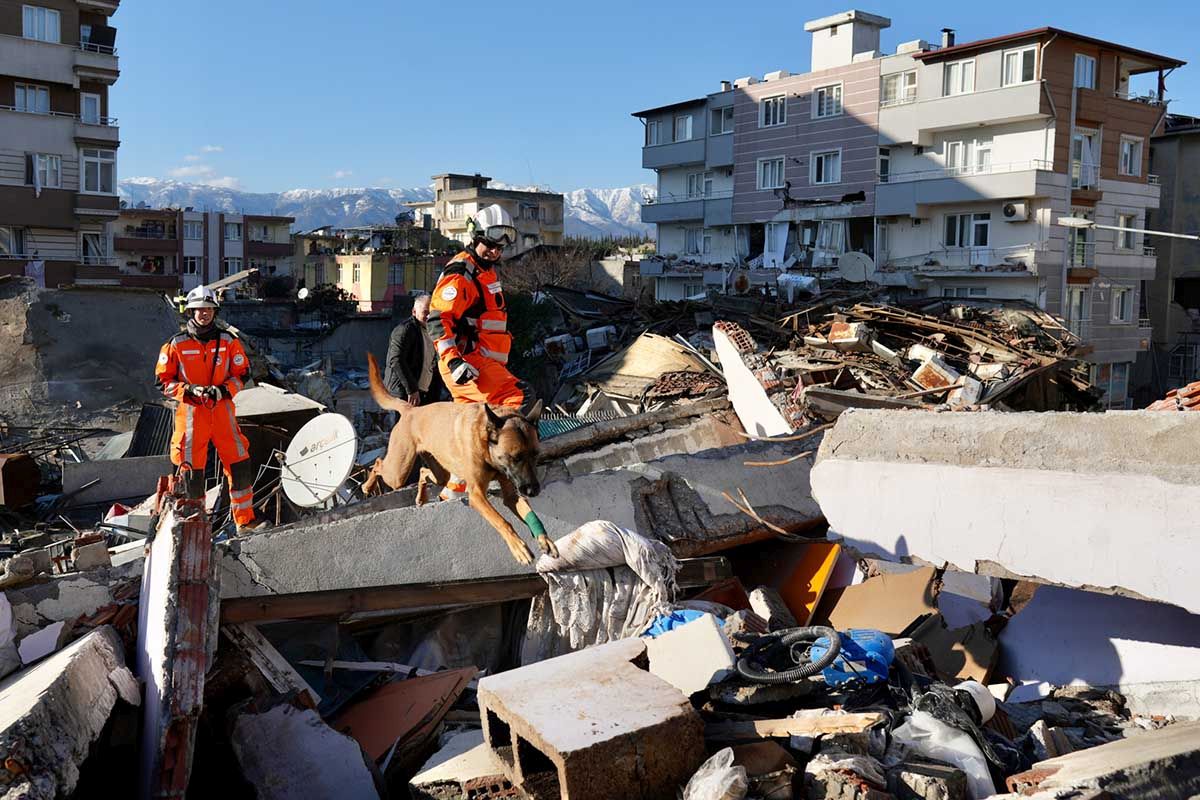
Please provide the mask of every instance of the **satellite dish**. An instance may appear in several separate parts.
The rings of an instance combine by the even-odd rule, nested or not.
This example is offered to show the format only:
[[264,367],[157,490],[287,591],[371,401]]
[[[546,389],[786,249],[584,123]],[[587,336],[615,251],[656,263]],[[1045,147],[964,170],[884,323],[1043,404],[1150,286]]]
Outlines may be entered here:
[[307,299],[310,293],[308,287],[304,287],[299,290],[297,297],[301,300]]
[[751,287],[751,281],[749,275],[743,271],[737,274],[733,281],[733,289],[736,294],[743,295],[749,292]]
[[839,257],[838,267],[842,278],[850,283],[864,283],[875,273],[875,266],[871,257],[864,253],[856,252],[846,252]]
[[349,477],[355,464],[357,452],[357,436],[350,420],[341,414],[324,413],[311,420],[302,427],[288,445],[281,471],[282,488],[289,500],[301,507],[309,508],[321,506],[331,499]]

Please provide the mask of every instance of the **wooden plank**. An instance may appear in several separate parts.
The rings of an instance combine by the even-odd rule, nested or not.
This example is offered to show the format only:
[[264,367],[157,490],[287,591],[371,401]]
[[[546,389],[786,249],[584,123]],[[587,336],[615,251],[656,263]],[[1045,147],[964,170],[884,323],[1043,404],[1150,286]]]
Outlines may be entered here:
[[863,732],[882,722],[884,718],[881,713],[849,713],[833,715],[748,721],[739,720],[710,723],[705,726],[705,739],[723,742],[756,739],[789,737],[793,735],[812,736]]
[[555,437],[542,444],[539,450],[539,461],[543,462],[559,458],[580,449],[616,440],[634,431],[644,429],[654,425],[691,417],[702,416],[731,407],[728,398],[722,398],[686,404],[677,404],[657,411],[602,421]]
[[[351,613],[419,608],[492,604],[533,597],[546,589],[545,581],[539,575],[532,573],[527,575],[491,579],[333,590],[283,595],[244,597],[224,600],[221,605],[221,619],[224,624],[296,619],[340,617]],[[721,557],[682,559],[677,581],[681,589],[705,586],[730,576],[732,571],[728,561]]]
[[307,695],[307,701],[312,709],[319,705],[321,698],[290,664],[261,633],[254,625],[244,623],[222,624],[221,633],[246,655],[276,691],[282,694],[296,693],[302,696]]
[[[349,671],[357,671],[398,673],[420,677],[434,674],[438,671],[419,668],[400,663],[369,661],[351,661],[335,660],[328,662],[313,659],[300,661],[300,665],[326,669],[343,669]],[[475,689],[479,678],[473,678],[468,684],[469,688]],[[485,674],[482,670],[480,675]]]

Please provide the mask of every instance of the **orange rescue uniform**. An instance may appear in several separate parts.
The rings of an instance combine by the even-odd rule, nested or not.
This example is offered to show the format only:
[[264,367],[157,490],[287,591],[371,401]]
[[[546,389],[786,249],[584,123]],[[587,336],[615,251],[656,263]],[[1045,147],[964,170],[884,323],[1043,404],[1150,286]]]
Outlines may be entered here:
[[[237,525],[241,527],[254,521],[252,480],[244,467],[235,471],[233,467],[249,459],[248,442],[237,425],[233,398],[242,388],[249,371],[249,363],[241,342],[230,333],[214,328],[212,334],[199,338],[185,331],[173,337],[162,347],[155,370],[156,380],[165,396],[177,401],[170,455],[172,463],[177,466],[185,465],[201,474],[206,466],[208,446],[211,440],[221,460],[230,486],[231,511]],[[218,400],[196,398],[188,392],[189,386],[214,386],[222,389],[223,396]]]

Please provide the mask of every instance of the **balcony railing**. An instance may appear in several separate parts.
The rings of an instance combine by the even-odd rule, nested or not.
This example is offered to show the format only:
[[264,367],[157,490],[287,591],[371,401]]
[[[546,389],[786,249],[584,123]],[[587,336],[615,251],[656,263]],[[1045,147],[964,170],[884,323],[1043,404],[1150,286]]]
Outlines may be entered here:
[[894,173],[881,177],[881,183],[896,183],[952,177],[961,177],[981,175],[1000,174],[1031,170],[1052,170],[1051,161],[1040,159],[1033,160],[977,165],[966,165],[927,170]]
[[1160,185],[1160,177],[1155,174],[1147,174],[1147,183],[1150,185]]
[[79,41],[78,48],[80,51],[98,53],[108,55],[117,55],[117,51],[115,47],[106,45],[97,44],[86,41]]
[[884,99],[880,100],[880,107],[885,108],[898,106],[916,102],[917,96],[915,90],[897,97]]
[[1012,269],[1023,263],[1027,266],[1035,260],[1037,253],[1045,250],[1045,245],[1041,243],[1028,244],[994,248],[986,247],[945,247],[917,255],[898,257],[887,256],[884,262],[888,268],[962,269],[1004,266]]
[[1137,322],[1137,326],[1140,331],[1151,331],[1153,326],[1151,318],[1140,317]]
[[124,233],[118,234],[114,234],[119,238],[147,239],[152,240],[173,240],[178,238],[174,229],[159,230],[151,229],[137,229],[131,230],[127,229]]
[[1145,104],[1155,106],[1160,106],[1164,105],[1163,100],[1153,93],[1141,95],[1118,91],[1113,93],[1116,98]]
[[1157,252],[1156,247],[1152,245],[1147,244],[1142,247],[1143,256],[1150,257],[1157,257]]
[[117,118],[107,117],[99,117],[85,118],[80,115],[71,112],[49,111],[44,112],[36,111],[32,111],[11,105],[0,105],[0,111],[8,111],[40,116],[51,116],[49,117],[72,119],[87,124],[107,126],[117,126],[118,122]]
[[1075,268],[1088,267],[1094,266],[1095,262],[1096,246],[1096,242],[1084,241],[1076,241],[1068,244],[1069,252],[1069,267]]
[[1099,178],[1099,165],[1090,164],[1085,165],[1078,161],[1073,161],[1071,166],[1072,186],[1073,189],[1091,189],[1098,186]]
[[729,198],[733,197],[734,191],[730,190],[714,190],[706,193],[692,194],[665,193],[655,197],[643,196],[642,205],[665,204],[679,202],[690,202],[699,200]]

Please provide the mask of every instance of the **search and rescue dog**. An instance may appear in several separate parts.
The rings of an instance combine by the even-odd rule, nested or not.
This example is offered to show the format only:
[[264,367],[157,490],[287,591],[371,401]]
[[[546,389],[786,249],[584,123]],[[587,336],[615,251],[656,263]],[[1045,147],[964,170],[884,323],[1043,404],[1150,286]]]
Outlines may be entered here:
[[[525,498],[536,496],[540,490],[536,467],[539,443],[536,424],[543,408],[540,401],[526,417],[504,408],[497,412],[486,404],[435,403],[419,407],[393,396],[385,389],[375,357],[368,353],[369,380],[372,397],[381,408],[398,411],[401,417],[391,432],[386,455],[376,460],[362,488],[364,495],[371,494],[379,480],[392,489],[400,488],[420,456],[437,484],[445,487],[451,473],[466,480],[469,505],[497,530],[519,564],[533,563],[532,553],[512,527],[490,502],[486,492],[493,479],[499,483],[504,504],[535,532],[540,551],[556,558],[559,554]],[[422,469],[417,504],[422,504],[428,471]]]

